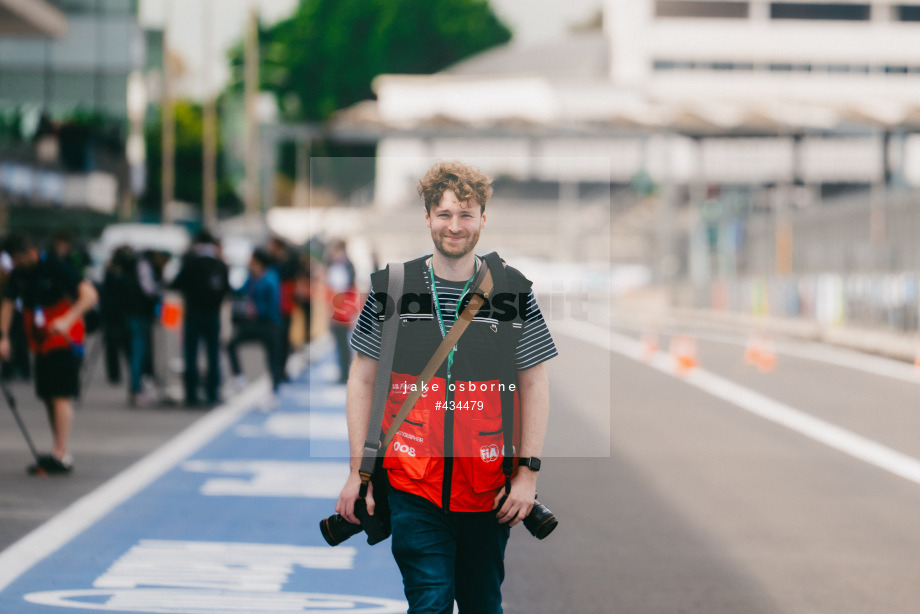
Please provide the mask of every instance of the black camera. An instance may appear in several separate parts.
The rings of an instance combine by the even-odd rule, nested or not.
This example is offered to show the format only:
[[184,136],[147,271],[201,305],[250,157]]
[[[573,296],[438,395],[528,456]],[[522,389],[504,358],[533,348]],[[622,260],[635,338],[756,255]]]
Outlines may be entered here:
[[528,516],[524,518],[523,523],[529,532],[536,538],[541,540],[548,536],[558,526],[558,521],[553,513],[543,504],[535,500],[534,505]]
[[360,524],[351,523],[339,514],[335,514],[320,521],[320,530],[326,542],[331,546],[336,546],[362,531],[367,533],[367,541],[369,545],[374,545],[386,539],[390,534],[389,510],[384,501],[378,500],[374,516],[367,513],[366,501],[362,498],[356,500],[354,514],[359,519]]
[[[542,540],[550,534],[558,526],[558,521],[553,513],[544,505],[535,499],[531,512],[522,520],[524,525],[531,534],[538,539]],[[504,495],[500,501],[497,509],[499,509],[504,505],[507,495]]]
[[363,531],[363,529],[360,524],[353,524],[339,514],[335,514],[320,521],[320,529],[323,537],[330,546],[336,546],[355,535]]

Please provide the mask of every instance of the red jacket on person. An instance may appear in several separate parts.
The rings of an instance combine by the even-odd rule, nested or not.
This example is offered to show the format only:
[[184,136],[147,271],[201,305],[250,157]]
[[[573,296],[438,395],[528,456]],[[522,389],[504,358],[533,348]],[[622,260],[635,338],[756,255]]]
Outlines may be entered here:
[[[384,463],[392,487],[424,498],[445,510],[464,512],[491,511],[495,495],[504,484],[503,462],[505,447],[502,423],[502,398],[513,405],[514,444],[519,442],[520,408],[516,390],[517,383],[514,351],[524,315],[515,311],[515,297],[528,296],[531,283],[514,269],[506,266],[507,288],[496,286],[492,293],[493,305],[486,305],[473,320],[459,341],[449,382],[445,362],[430,382],[425,382],[427,390],[408,414],[386,452]],[[385,433],[414,385],[421,386],[417,379],[442,340],[424,258],[406,262],[404,295],[400,305],[400,324],[383,426]],[[385,300],[386,272],[381,271],[371,277],[377,301]],[[505,309],[498,309],[500,295],[509,299]],[[445,402],[453,403],[445,409]]]

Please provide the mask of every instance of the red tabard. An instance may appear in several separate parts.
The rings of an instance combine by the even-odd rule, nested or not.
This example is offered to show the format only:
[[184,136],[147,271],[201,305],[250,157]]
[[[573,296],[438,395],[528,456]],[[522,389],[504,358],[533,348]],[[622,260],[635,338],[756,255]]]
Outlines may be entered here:
[[53,350],[69,348],[73,344],[80,345],[84,342],[85,334],[84,321],[79,317],[69,329],[69,340],[60,334],[49,334],[51,322],[63,315],[71,308],[71,303],[67,299],[63,299],[50,306],[43,306],[44,325],[40,327],[35,327],[35,315],[32,309],[23,309],[24,326],[31,351],[35,354],[45,354]]
[[[483,382],[454,381],[455,389],[451,394],[455,409],[444,410],[446,380],[438,377],[427,383],[428,388],[409,413],[387,450],[383,465],[387,470],[392,487],[423,497],[441,508],[445,466],[444,449],[445,419],[448,413],[453,413],[453,451],[450,496],[450,510],[461,512],[491,511],[497,491],[504,486],[504,475],[502,471],[503,442],[499,380]],[[393,373],[383,423],[384,433],[388,429],[416,380],[415,376]],[[519,401],[515,391],[514,441],[519,441]]]

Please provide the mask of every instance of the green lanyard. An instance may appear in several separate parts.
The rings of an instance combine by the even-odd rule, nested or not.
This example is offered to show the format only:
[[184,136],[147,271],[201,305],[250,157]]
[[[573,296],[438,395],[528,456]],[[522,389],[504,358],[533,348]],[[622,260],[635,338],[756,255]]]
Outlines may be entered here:
[[[445,326],[443,316],[440,307],[433,270],[433,259],[429,267],[431,287],[438,318],[438,322],[442,333],[442,338],[446,337],[447,333]],[[455,321],[459,314],[460,305],[471,283],[476,276],[478,269],[478,258],[475,263],[473,276],[468,280],[462,290],[455,309]],[[447,358],[447,379],[450,380],[452,367],[454,358],[454,354],[457,349],[456,344],[450,351]]]

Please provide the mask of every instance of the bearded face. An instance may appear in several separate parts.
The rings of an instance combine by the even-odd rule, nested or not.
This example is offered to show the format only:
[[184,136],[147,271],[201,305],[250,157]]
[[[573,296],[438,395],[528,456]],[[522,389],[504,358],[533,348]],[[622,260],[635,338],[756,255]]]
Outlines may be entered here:
[[485,216],[482,212],[479,203],[474,200],[460,202],[452,190],[445,190],[440,203],[426,214],[426,221],[430,229],[433,242],[436,250],[445,257],[453,259],[460,259],[472,252],[478,242],[481,231],[485,223]]

